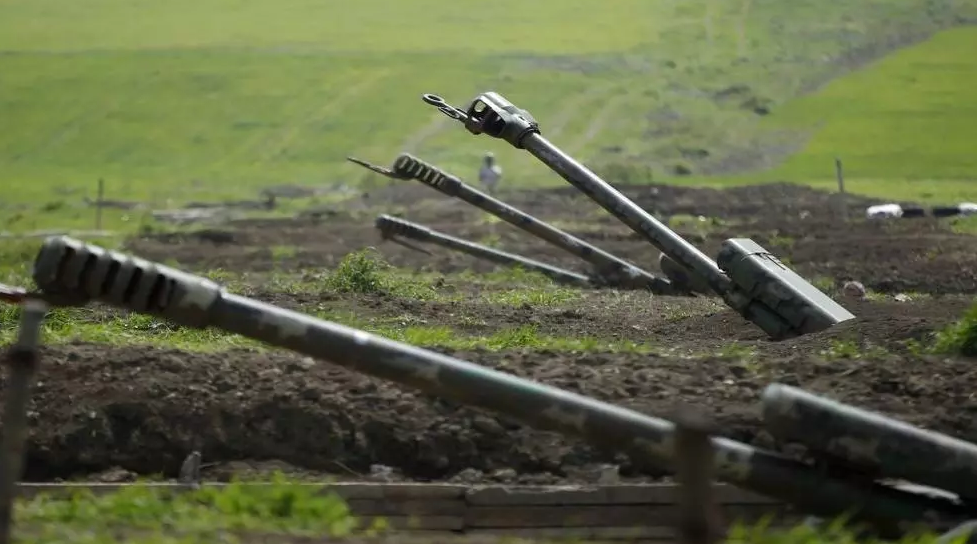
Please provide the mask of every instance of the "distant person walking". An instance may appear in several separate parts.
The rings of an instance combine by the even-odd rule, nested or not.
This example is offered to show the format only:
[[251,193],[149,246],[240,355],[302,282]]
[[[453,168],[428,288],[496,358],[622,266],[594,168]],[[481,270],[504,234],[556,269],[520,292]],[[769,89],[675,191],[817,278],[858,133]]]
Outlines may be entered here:
[[494,154],[489,152],[484,155],[483,163],[479,171],[479,181],[483,187],[485,187],[489,193],[494,193],[502,176],[502,170],[500,166],[495,163]]

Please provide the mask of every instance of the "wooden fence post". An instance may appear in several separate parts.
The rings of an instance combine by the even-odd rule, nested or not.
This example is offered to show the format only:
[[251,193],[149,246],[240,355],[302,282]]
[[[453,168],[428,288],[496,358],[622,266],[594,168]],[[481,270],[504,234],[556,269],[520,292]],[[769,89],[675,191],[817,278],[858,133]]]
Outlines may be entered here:
[[97,190],[97,198],[95,204],[96,208],[95,227],[95,231],[101,231],[102,227],[102,210],[104,198],[104,180],[100,178],[98,181]]
[[31,390],[38,363],[38,351],[42,325],[48,309],[46,304],[34,299],[27,299],[21,308],[21,320],[17,339],[5,356],[8,369],[7,389],[4,402],[4,422],[0,466],[0,544],[9,544],[12,540],[13,512],[19,481],[22,477],[29,423],[28,412]]
[[680,487],[679,492],[678,541],[683,544],[714,544],[723,539],[725,533],[713,488],[714,451],[710,436],[708,419],[689,407],[680,407],[675,414],[675,441],[676,475]]
[[838,214],[842,220],[847,223],[848,219],[847,200],[844,180],[843,167],[841,159],[836,157],[835,160],[835,167],[838,186],[838,192],[836,196],[836,205]]

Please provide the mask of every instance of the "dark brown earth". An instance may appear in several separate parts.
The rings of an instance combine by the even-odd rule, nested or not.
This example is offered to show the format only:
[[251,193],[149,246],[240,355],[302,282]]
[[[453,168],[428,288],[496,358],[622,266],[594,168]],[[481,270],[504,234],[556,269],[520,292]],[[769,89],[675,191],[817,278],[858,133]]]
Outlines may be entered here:
[[[977,239],[952,233],[944,221],[921,219],[869,223],[861,219],[867,200],[850,201],[851,224],[843,225],[831,216],[827,194],[785,184],[720,191],[661,186],[620,188],[658,216],[693,215],[709,219],[681,230],[711,255],[727,237],[751,237],[790,262],[801,275],[839,284],[855,278],[880,295],[865,301],[843,300],[837,288],[829,291],[859,318],[820,334],[777,343],[765,340],[760,331],[714,301],[650,296],[646,293],[590,292],[579,302],[547,307],[499,305],[467,299],[457,302],[420,301],[390,294],[283,293],[266,284],[253,284],[245,294],[290,308],[344,308],[362,317],[404,315],[478,335],[534,322],[542,334],[644,342],[657,347],[656,354],[534,351],[436,351],[655,415],[666,415],[680,402],[702,407],[716,419],[723,434],[761,447],[778,447],[762,429],[757,402],[764,387],[773,382],[792,384],[965,439],[977,441],[974,361],[915,355],[906,342],[923,340],[961,315],[977,294]],[[282,467],[297,473],[362,479],[377,464],[395,468],[405,478],[421,480],[486,480],[549,483],[583,479],[594,463],[617,463],[626,478],[654,478],[662,475],[637,469],[627,458],[342,369],[283,350],[189,353],[169,349],[78,344],[47,347],[32,410],[33,436],[27,469],[30,480],[94,476],[115,466],[137,474],[175,473],[187,452],[200,447],[213,478],[234,472]],[[256,273],[332,267],[348,252],[378,243],[373,217],[400,209],[406,218],[469,240],[495,235],[503,249],[581,271],[576,260],[504,223],[487,224],[483,213],[421,187],[403,186],[373,193],[367,200],[322,214],[319,219],[244,222],[217,232],[151,236],[129,242],[129,249],[148,259],[177,261],[181,267],[198,272],[218,268]],[[571,222],[569,229],[615,254],[656,271],[657,251],[571,189],[506,194],[505,200],[545,220]],[[434,258],[386,243],[379,248],[390,264],[445,274],[444,288],[464,293],[474,289],[453,272],[491,270],[495,266],[433,247]],[[759,353],[750,359],[719,355],[734,341]],[[295,255],[273,258],[273,246],[292,246]],[[863,352],[846,358],[837,346],[855,344]],[[900,302],[893,295],[909,292],[911,299]]]

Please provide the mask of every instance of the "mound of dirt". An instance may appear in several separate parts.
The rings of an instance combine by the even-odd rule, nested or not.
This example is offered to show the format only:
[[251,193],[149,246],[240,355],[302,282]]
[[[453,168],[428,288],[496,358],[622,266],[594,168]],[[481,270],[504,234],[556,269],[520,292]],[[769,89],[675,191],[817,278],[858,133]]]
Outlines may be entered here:
[[[441,480],[474,470],[489,474],[507,471],[514,481],[548,483],[573,480],[593,463],[619,463],[624,477],[646,479],[662,474],[639,469],[626,458],[555,434],[531,429],[510,420],[284,351],[235,351],[217,354],[188,353],[170,349],[80,344],[45,348],[43,367],[31,406],[32,436],[27,467],[28,479],[39,480],[95,473],[117,466],[139,474],[174,473],[189,450],[200,448],[208,461],[277,460],[315,473],[368,474],[374,464],[392,466],[413,480]],[[757,402],[762,388],[773,381],[792,384],[965,439],[977,440],[972,414],[977,408],[967,384],[977,375],[972,362],[917,358],[897,351],[897,341],[915,338],[945,324],[946,303],[923,304],[913,315],[897,303],[882,304],[866,302],[853,309],[861,318],[847,328],[778,344],[751,339],[756,333],[722,313],[670,324],[657,332],[661,339],[734,338],[761,351],[760,359],[751,363],[714,357],[600,353],[564,353],[524,350],[502,352],[438,350],[472,362],[654,415],[668,414],[678,401],[704,407],[716,418],[724,435],[756,445],[775,447],[758,419]],[[862,345],[892,346],[891,352],[871,360],[828,360],[818,354],[836,340],[853,338]]]

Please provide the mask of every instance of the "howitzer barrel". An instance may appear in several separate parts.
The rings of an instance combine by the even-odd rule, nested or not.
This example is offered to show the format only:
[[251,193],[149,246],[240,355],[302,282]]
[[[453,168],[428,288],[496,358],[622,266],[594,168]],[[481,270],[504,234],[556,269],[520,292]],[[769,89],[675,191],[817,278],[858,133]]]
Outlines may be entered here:
[[593,286],[593,282],[586,276],[518,255],[505,252],[436,231],[418,224],[384,214],[377,217],[375,224],[384,237],[401,236],[418,241],[431,243],[496,263],[512,267],[516,266],[540,273],[559,283],[578,286]]
[[729,291],[730,281],[714,261],[602,179],[586,167],[562,151],[538,133],[531,133],[522,138],[522,146],[563,178],[660,250],[704,279],[708,285],[719,294]]
[[404,152],[395,160],[392,170],[400,176],[417,180],[448,196],[457,198],[485,211],[586,261],[595,267],[596,275],[613,286],[650,289],[660,294],[675,294],[678,290],[669,281],[645,271],[579,238],[575,237],[466,184],[459,178],[439,168]]
[[977,445],[942,434],[926,430],[871,412],[781,384],[771,384],[762,395],[763,418],[766,426],[775,437],[800,443],[814,451],[841,459],[856,467],[864,468],[890,478],[901,478],[952,492],[969,499],[977,499]]
[[[537,428],[584,438],[593,444],[627,452],[639,463],[671,470],[674,456],[674,426],[670,422],[385,338],[229,293],[213,282],[171,268],[64,237],[47,239],[35,261],[33,277],[42,291],[60,294],[73,293],[129,310],[155,315],[185,326],[201,328],[210,326],[282,347],[362,373],[500,414]],[[815,515],[835,516],[856,508],[855,518],[873,523],[878,530],[896,535],[916,524],[938,524],[940,528],[961,522],[968,512],[951,502],[919,496],[872,483],[826,478],[818,471],[788,459],[723,438],[713,438],[717,479],[793,503]]]

